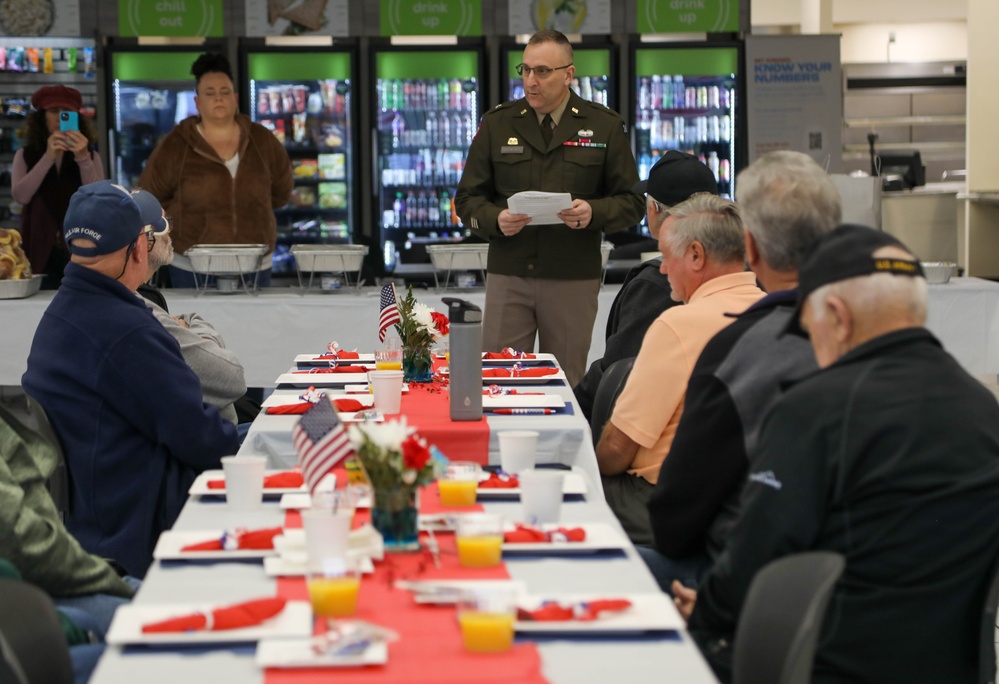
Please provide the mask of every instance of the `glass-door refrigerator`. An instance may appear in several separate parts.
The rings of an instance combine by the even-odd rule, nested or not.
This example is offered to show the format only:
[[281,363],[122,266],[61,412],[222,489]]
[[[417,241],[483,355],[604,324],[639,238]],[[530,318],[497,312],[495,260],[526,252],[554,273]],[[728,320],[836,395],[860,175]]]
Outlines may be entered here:
[[373,149],[375,181],[372,188],[375,213],[374,223],[378,228],[382,267],[388,272],[404,270],[407,264],[428,264],[427,245],[461,242],[470,235],[453,210],[453,200],[471,141],[476,132],[483,105],[483,52],[479,47],[466,48],[459,46],[444,48],[406,48],[378,47],[373,52],[373,71],[376,81],[374,109]]
[[695,155],[712,170],[723,196],[734,197],[734,176],[744,162],[741,150],[742,87],[742,45],[738,43],[697,44],[673,44],[661,47],[640,46],[633,50],[632,89],[634,146],[641,179],[647,178],[649,170],[666,150],[677,150]]
[[[583,99],[597,102],[617,111],[617,84],[614,76],[617,72],[614,46],[608,45],[574,47],[573,62],[575,74],[570,87]],[[504,67],[502,83],[506,84],[506,89],[503,93],[505,100],[515,100],[524,97],[522,77],[517,74],[516,68],[523,60],[523,45],[510,45],[503,46],[502,63]]]
[[204,50],[178,49],[156,49],[133,46],[121,46],[109,45],[107,53],[108,92],[111,99],[108,122],[111,178],[128,189],[136,185],[146,162],[156,145],[178,123],[189,116],[197,114],[195,103],[195,80],[190,71],[192,65]]
[[293,166],[294,186],[288,205],[276,210],[278,236],[273,265],[275,275],[295,273],[296,268],[290,249],[294,244],[350,244],[357,224],[357,208],[354,98],[356,57],[353,48],[320,51],[285,48],[245,47],[241,48],[244,109],[254,121],[270,129],[287,150]]

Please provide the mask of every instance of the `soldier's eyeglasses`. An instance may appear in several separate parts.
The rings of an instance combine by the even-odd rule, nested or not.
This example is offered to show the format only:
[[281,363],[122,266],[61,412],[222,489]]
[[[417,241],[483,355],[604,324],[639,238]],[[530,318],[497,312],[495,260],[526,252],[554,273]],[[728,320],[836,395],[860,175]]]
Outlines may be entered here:
[[571,63],[564,66],[553,68],[545,66],[534,67],[530,67],[522,63],[515,67],[515,68],[519,76],[529,77],[532,71],[537,78],[542,80],[547,78],[555,71],[565,69],[574,65]]

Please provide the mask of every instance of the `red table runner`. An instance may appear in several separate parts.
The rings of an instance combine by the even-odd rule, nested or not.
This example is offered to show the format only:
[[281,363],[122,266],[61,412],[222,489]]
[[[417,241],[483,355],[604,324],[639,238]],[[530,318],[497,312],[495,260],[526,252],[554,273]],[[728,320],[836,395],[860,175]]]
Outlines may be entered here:
[[[416,605],[410,592],[394,588],[394,581],[402,579],[422,580],[443,579],[509,579],[504,564],[494,568],[463,568],[459,567],[453,534],[437,534],[442,568],[436,568],[427,551],[386,555],[385,560],[376,564],[375,574],[363,576],[356,616],[399,632],[400,640],[389,645],[389,660],[385,665],[363,668],[265,669],[265,684],[304,684],[329,680],[341,684],[374,684],[408,682],[435,684],[464,684],[471,681],[482,682],[539,684],[547,681],[541,673],[540,655],[534,643],[515,643],[511,651],[497,654],[468,653],[464,650],[454,606]],[[308,600],[307,588],[303,578],[278,578],[277,595],[284,599]],[[420,509],[422,513],[433,513],[448,509],[441,506],[435,482],[420,492]],[[301,527],[301,516],[294,510],[286,514],[286,527]],[[359,510],[355,517],[355,526],[369,522],[369,512]],[[462,511],[483,510],[480,504],[473,508]]]
[[477,421],[451,421],[447,387],[438,381],[430,383],[409,383],[410,391],[402,395],[401,412],[406,417],[409,424],[415,426],[419,434],[427,440],[429,444],[436,445],[450,460],[471,461],[488,466],[490,433],[487,421],[483,418]]

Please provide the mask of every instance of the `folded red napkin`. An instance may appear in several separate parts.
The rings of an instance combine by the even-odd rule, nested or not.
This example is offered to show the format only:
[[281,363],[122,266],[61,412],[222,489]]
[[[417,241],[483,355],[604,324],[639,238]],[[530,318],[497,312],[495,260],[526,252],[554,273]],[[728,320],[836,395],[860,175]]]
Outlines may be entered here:
[[[263,486],[265,489],[272,488],[295,488],[300,487],[304,484],[304,479],[301,472],[297,470],[292,470],[272,474],[264,477]],[[225,479],[208,480],[207,485],[209,489],[225,489]]]
[[359,353],[352,351],[339,351],[335,354],[331,353],[325,353],[315,357],[318,359],[326,359],[335,358],[343,360],[355,360],[359,359]]
[[505,348],[503,351],[497,352],[484,352],[483,359],[496,360],[532,359],[537,357],[533,354],[527,354],[513,351]]
[[315,405],[310,402],[301,402],[299,403],[267,407],[265,411],[266,415],[298,415],[303,414]]
[[203,542],[192,544],[182,547],[181,551],[208,551],[262,549],[273,549],[273,538],[283,533],[282,527],[254,530],[237,529],[232,533],[224,532],[221,538],[214,539]]
[[544,602],[540,608],[533,610],[518,608],[517,619],[524,621],[590,621],[598,619],[602,612],[621,611],[631,607],[632,603],[625,599],[601,599],[565,605],[554,601]]
[[257,625],[281,612],[285,608],[286,600],[281,598],[274,597],[263,599],[259,599],[214,609],[210,613],[204,612],[194,613],[143,625],[142,633],[170,633],[192,631],[217,631],[237,629]]
[[369,408],[368,406],[355,399],[347,398],[342,399],[335,399],[333,403],[338,412],[357,412]]
[[347,366],[327,367],[319,367],[306,370],[301,370],[293,371],[293,374],[309,374],[350,373],[357,374],[372,370],[375,368],[362,365],[345,365]]
[[536,527],[517,523],[516,530],[504,533],[504,542],[511,543],[580,542],[585,541],[586,537],[585,529],[580,528],[566,528],[560,527],[551,531],[545,531]]
[[555,368],[525,368],[521,369],[497,368],[483,369],[483,377],[495,377],[499,378],[522,377],[542,377],[556,374],[560,371]]
[[520,487],[519,480],[516,475],[511,475],[494,473],[490,473],[489,479],[483,481],[478,484],[478,488],[497,489],[511,489]]

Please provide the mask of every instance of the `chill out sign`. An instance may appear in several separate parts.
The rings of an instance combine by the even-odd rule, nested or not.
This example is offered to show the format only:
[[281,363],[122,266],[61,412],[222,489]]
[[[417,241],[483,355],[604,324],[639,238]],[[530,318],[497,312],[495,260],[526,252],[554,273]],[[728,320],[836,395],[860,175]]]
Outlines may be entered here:
[[718,33],[737,32],[739,28],[739,0],[638,0],[636,6],[637,10],[636,25],[639,33],[664,33],[709,32]]
[[442,35],[475,36],[481,35],[481,0],[380,0],[380,32],[382,36],[399,35]]
[[223,21],[222,0],[118,0],[119,24],[119,35],[126,36],[223,36]]
[[824,75],[830,73],[833,69],[833,63],[826,61],[795,61],[789,58],[766,58],[755,60],[753,66],[753,79],[756,84],[803,83],[819,83]]

